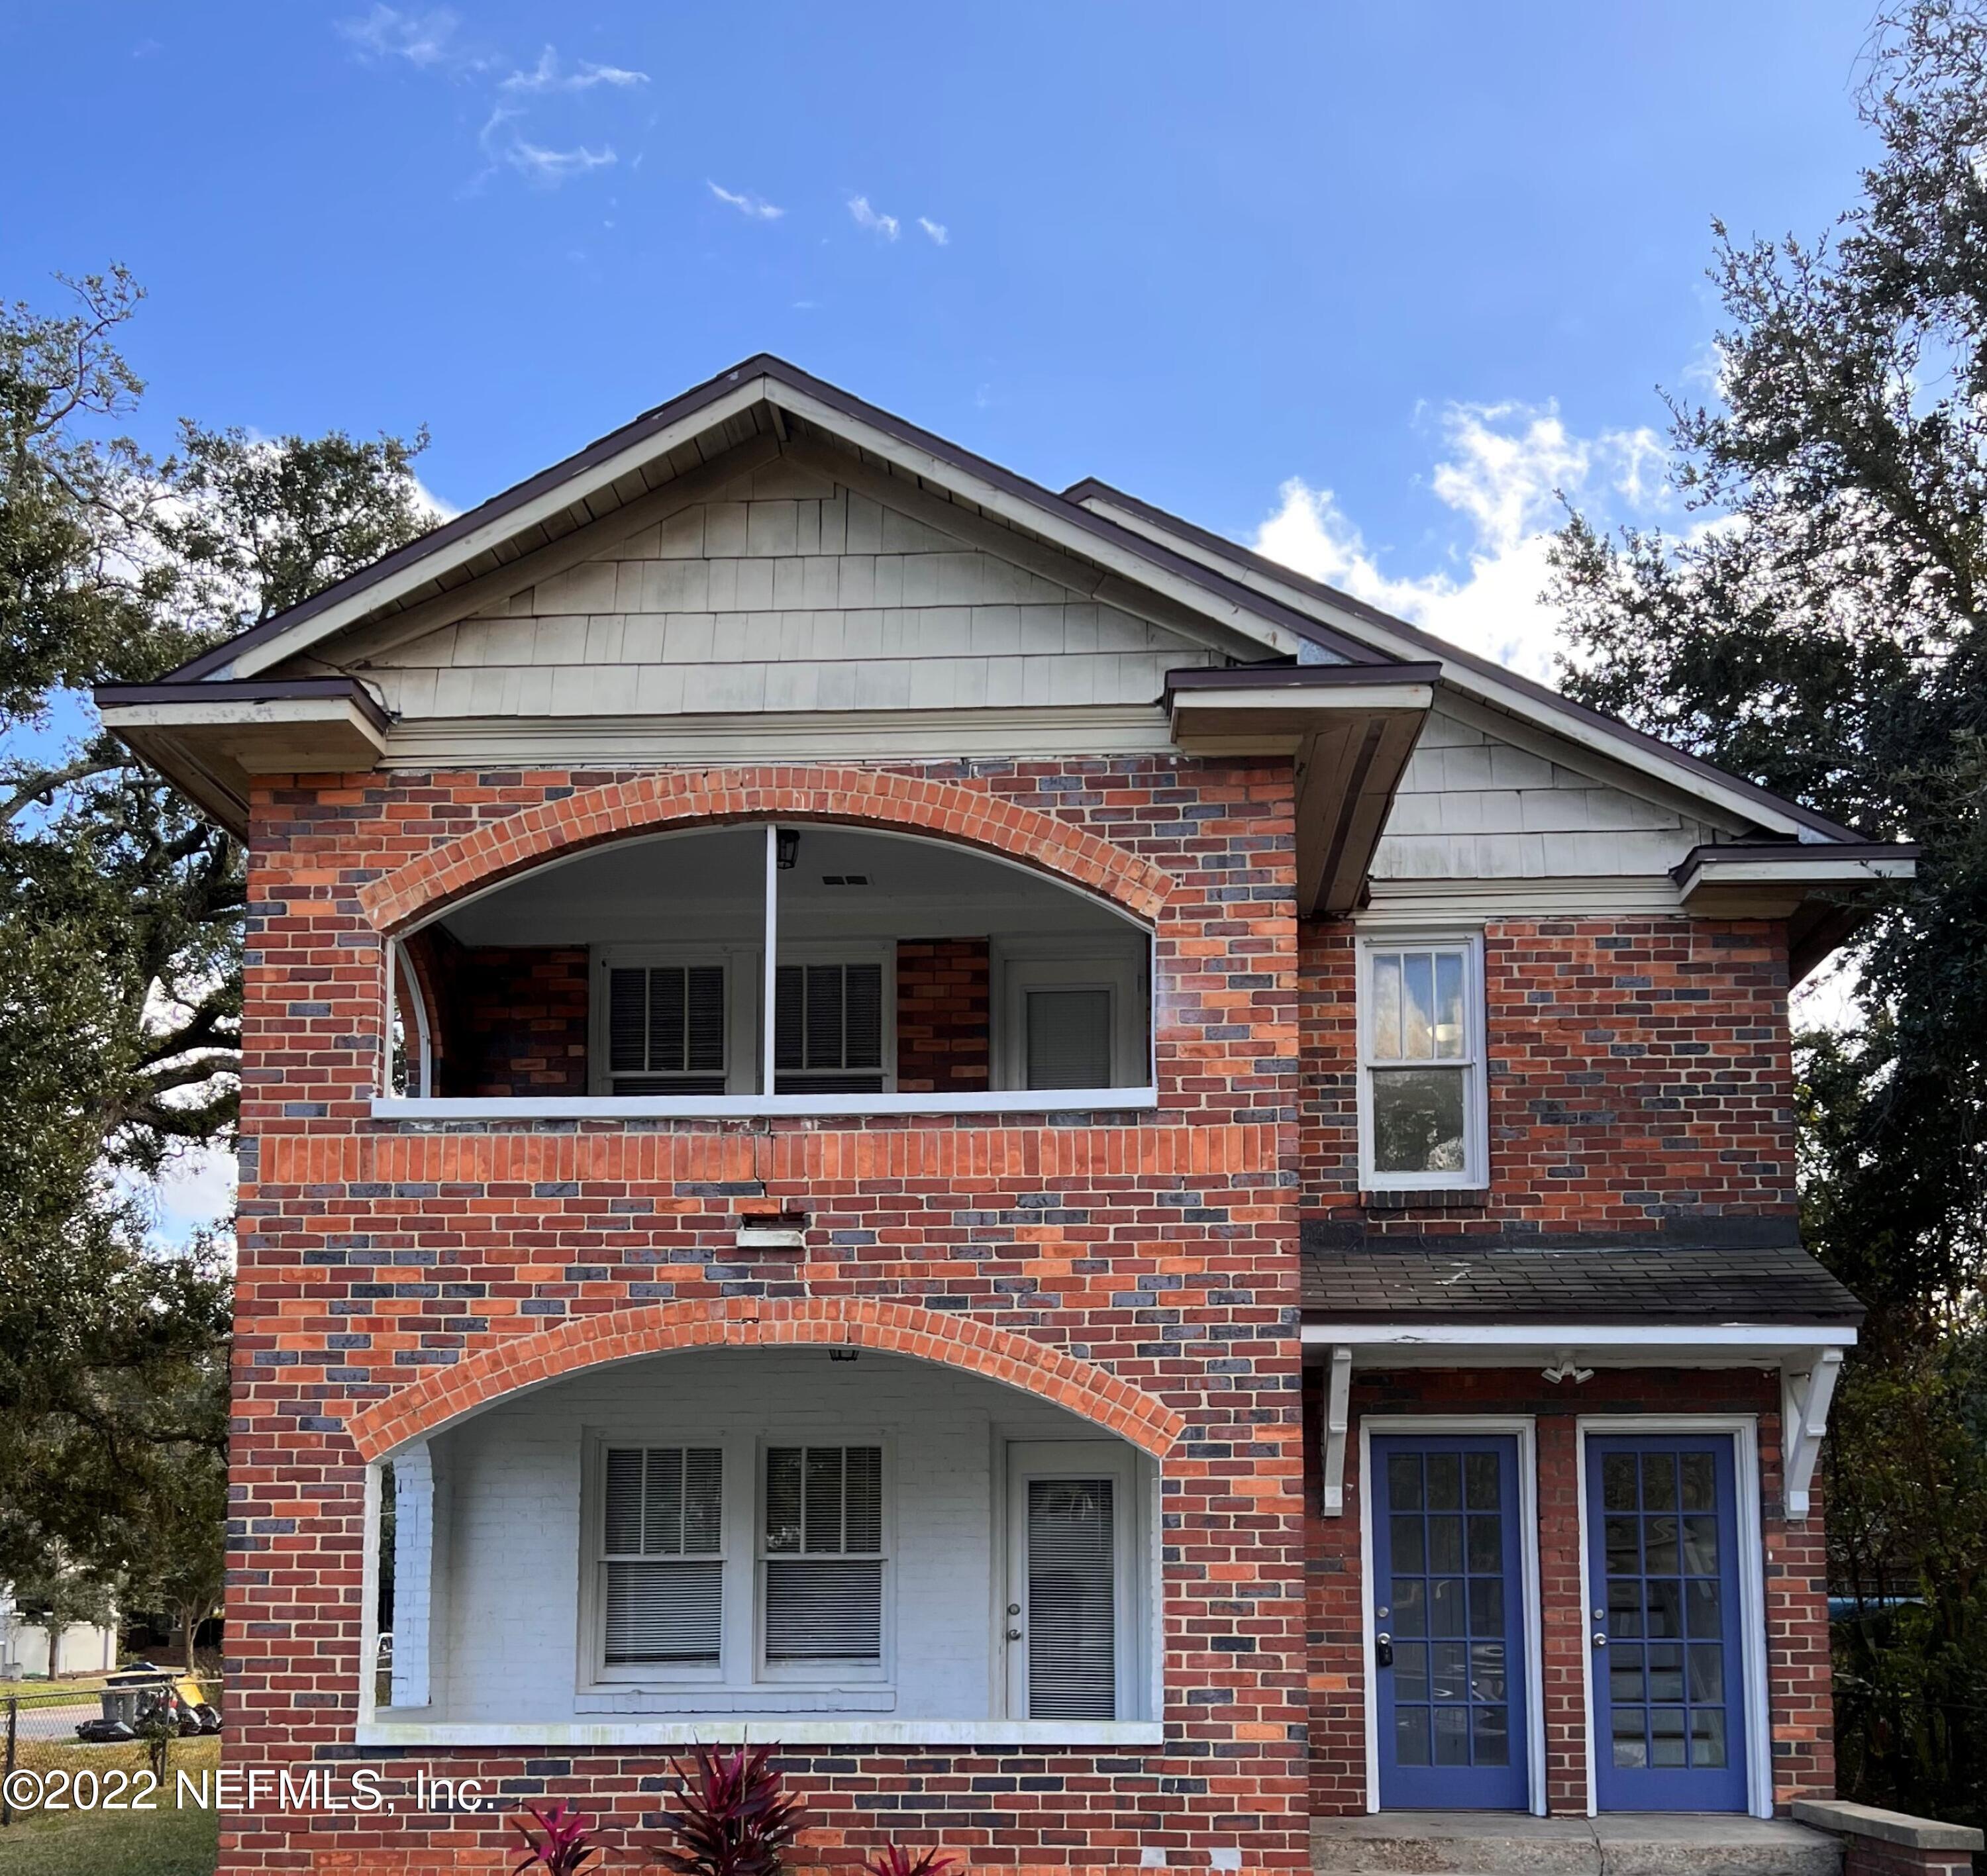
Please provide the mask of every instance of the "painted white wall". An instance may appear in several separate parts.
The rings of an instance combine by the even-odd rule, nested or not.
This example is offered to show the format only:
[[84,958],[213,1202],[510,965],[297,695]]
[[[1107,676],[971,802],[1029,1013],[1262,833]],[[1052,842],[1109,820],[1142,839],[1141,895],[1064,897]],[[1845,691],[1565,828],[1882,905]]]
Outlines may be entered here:
[[[0,1587],[0,1676],[43,1676],[51,1673],[48,1632],[29,1622],[16,1612],[10,1591]],[[62,1675],[107,1672],[116,1667],[118,1632],[115,1627],[73,1623],[59,1636],[54,1672]]]
[[[865,1351],[856,1362],[832,1362],[825,1349],[700,1352],[646,1359],[592,1372],[496,1406],[429,1443],[436,1456],[436,1526],[449,1537],[437,1556],[428,1662],[434,1721],[567,1719],[599,1714],[599,1696],[576,1702],[583,1449],[588,1430],[650,1428],[666,1439],[673,1410],[747,1438],[770,1426],[782,1438],[818,1429],[825,1443],[849,1430],[881,1434],[890,1450],[895,1644],[894,1716],[980,1719],[995,1713],[996,1465],[1007,1440],[1095,1439],[1093,1425],[1019,1392],[935,1366]],[[639,1698],[617,1696],[618,1710],[644,1710]],[[682,1711],[680,1699],[651,1710]]]

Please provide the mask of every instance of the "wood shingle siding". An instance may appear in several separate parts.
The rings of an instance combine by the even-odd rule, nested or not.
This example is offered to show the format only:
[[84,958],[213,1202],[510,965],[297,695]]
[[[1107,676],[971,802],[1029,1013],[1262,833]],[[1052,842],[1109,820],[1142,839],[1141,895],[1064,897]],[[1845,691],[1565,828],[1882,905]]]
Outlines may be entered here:
[[460,621],[380,651],[357,666],[402,717],[652,715],[1149,702],[1162,692],[1167,670],[1216,662],[1207,645],[1102,602],[998,554],[973,546],[878,500],[781,464],[748,478],[745,499],[710,500],[683,510]]

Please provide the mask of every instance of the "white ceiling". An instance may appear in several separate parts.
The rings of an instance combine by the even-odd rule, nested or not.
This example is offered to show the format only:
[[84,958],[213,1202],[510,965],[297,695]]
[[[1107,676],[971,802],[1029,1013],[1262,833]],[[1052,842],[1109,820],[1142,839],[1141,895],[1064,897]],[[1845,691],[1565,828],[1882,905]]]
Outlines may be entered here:
[[[757,825],[622,840],[538,869],[457,911],[443,922],[465,945],[570,945],[717,938],[757,944],[762,933],[765,832]],[[797,865],[778,878],[782,938],[1061,934],[1131,936],[1137,928],[1101,903],[1025,869],[937,841],[823,825],[801,825]],[[866,877],[868,886],[827,886],[825,876]]]

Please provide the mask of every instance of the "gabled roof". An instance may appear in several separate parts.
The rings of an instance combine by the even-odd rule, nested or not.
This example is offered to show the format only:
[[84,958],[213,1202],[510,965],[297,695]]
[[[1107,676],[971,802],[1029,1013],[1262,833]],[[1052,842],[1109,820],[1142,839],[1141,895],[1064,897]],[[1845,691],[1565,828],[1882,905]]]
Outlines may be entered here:
[[1223,568],[1253,588],[1312,611],[1319,625],[1357,634],[1378,653],[1410,661],[1436,656],[1442,662],[1446,682],[1486,702],[1635,767],[1654,770],[1693,793],[1704,794],[1707,785],[1729,803],[1746,803],[1766,826],[1810,840],[1855,841],[1862,837],[1840,823],[1511,670],[1092,477],[1066,488],[1064,498],[1098,512],[1122,516],[1144,537],[1173,544],[1209,566]]
[[850,452],[924,498],[956,505],[963,517],[1007,531],[1019,550],[1041,544],[1092,564],[1105,584],[1234,634],[1273,661],[1383,668],[1439,661],[1443,684],[1624,769],[1639,772],[1712,807],[1739,837],[1776,834],[1810,843],[1855,840],[1840,824],[1093,478],[1058,494],[767,354],[757,354],[669,401],[296,606],[182,665],[166,682],[213,685],[325,671],[311,655],[354,628],[399,627],[404,615],[430,615],[474,585],[670,487],[724,475],[726,461],[810,442]]
[[1394,662],[1352,635],[1251,589],[1189,555],[1178,553],[768,354],[759,354],[670,400],[302,602],[186,663],[168,676],[180,681],[254,676],[347,627],[374,617],[427,581],[445,581],[482,555],[506,560],[529,549],[506,546],[536,528],[551,539],[605,516],[657,485],[651,466],[660,464],[671,477],[724,456],[751,431],[740,423],[761,405],[772,407],[774,430],[784,440],[784,413],[815,423],[851,446],[872,450],[913,477],[929,472],[949,493],[1071,553],[1100,561],[1136,582],[1179,588],[1197,611],[1263,642],[1267,656],[1308,647],[1325,662],[1381,664]]

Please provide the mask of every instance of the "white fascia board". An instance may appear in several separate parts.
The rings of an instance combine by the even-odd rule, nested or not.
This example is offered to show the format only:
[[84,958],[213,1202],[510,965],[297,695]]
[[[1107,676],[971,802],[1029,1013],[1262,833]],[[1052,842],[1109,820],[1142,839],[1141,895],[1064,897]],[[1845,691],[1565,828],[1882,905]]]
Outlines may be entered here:
[[1914,878],[1918,865],[1914,857],[1856,858],[1832,855],[1824,846],[1796,859],[1774,861],[1746,858],[1742,847],[1735,848],[1730,859],[1716,853],[1702,857],[1682,878],[1679,894],[1686,901],[1700,887],[1739,884],[1792,887],[1850,886],[1884,880]]
[[535,1723],[374,1720],[358,1723],[353,1739],[360,1746],[552,1747],[687,1746],[699,1744],[838,1745],[916,1747],[1155,1747],[1165,1745],[1165,1726],[1159,1722],[1098,1721],[806,1719],[782,1714],[760,1719],[721,1716],[689,1719],[650,1720],[632,1716],[585,1722],[558,1721]]
[[[1772,804],[1732,788],[1657,749],[1620,736],[1605,725],[1591,722],[1571,709],[1559,709],[1471,665],[1445,661],[1445,688],[1469,696],[1631,769],[1655,772],[1692,797],[1713,803],[1745,825],[1766,827],[1808,843],[1826,844],[1829,837],[1798,817],[1776,810]],[[1099,498],[1087,504],[1101,516],[1220,571],[1226,577],[1405,662],[1442,656],[1441,647],[1404,636],[1369,617],[1341,611],[1317,598]]]
[[1354,1347],[1575,1347],[1580,1349],[1700,1347],[1729,1350],[1784,1349],[1787,1347],[1847,1348],[1856,1344],[1857,1330],[1847,1326],[1742,1323],[1708,1324],[1658,1322],[1629,1325],[1571,1324],[1360,1324],[1304,1323],[1300,1332],[1304,1345],[1348,1345]]
[[332,723],[351,726],[383,749],[385,739],[359,706],[348,697],[328,696],[245,700],[219,695],[214,698],[174,702],[105,705],[99,709],[103,726],[116,730],[177,729]]
[[231,663],[209,674],[212,681],[247,678],[264,671],[423,586],[452,566],[464,564],[514,536],[585,501],[588,497],[628,475],[643,463],[670,453],[762,400],[767,380],[754,377],[663,430],[653,433],[614,455],[548,490],[521,507],[507,510],[451,545],[444,553],[423,557],[268,640],[245,648]]
[[1342,684],[1251,689],[1235,687],[1181,689],[1173,696],[1172,707],[1176,720],[1186,712],[1280,711],[1294,710],[1358,713],[1385,710],[1408,713],[1427,711],[1433,702],[1433,685],[1381,682],[1368,685]]
[[647,1096],[377,1097],[371,1103],[371,1117],[377,1120],[415,1122],[469,1120],[487,1123],[541,1119],[720,1120],[770,1117],[889,1116],[1146,1110],[1158,1107],[1157,1089],[1149,1086],[1109,1090],[994,1091],[970,1094],[839,1094],[664,1097]]
[[[1313,642],[1241,605],[1216,599],[1202,587],[1155,566],[1148,557],[1067,522],[1047,509],[989,483],[960,466],[852,418],[790,385],[768,379],[762,385],[767,401],[917,477],[950,490],[1007,523],[1171,600],[1235,633],[1294,658]],[[1175,551],[1183,551],[1169,536],[1160,544]],[[1314,604],[1292,609],[1315,612]]]

